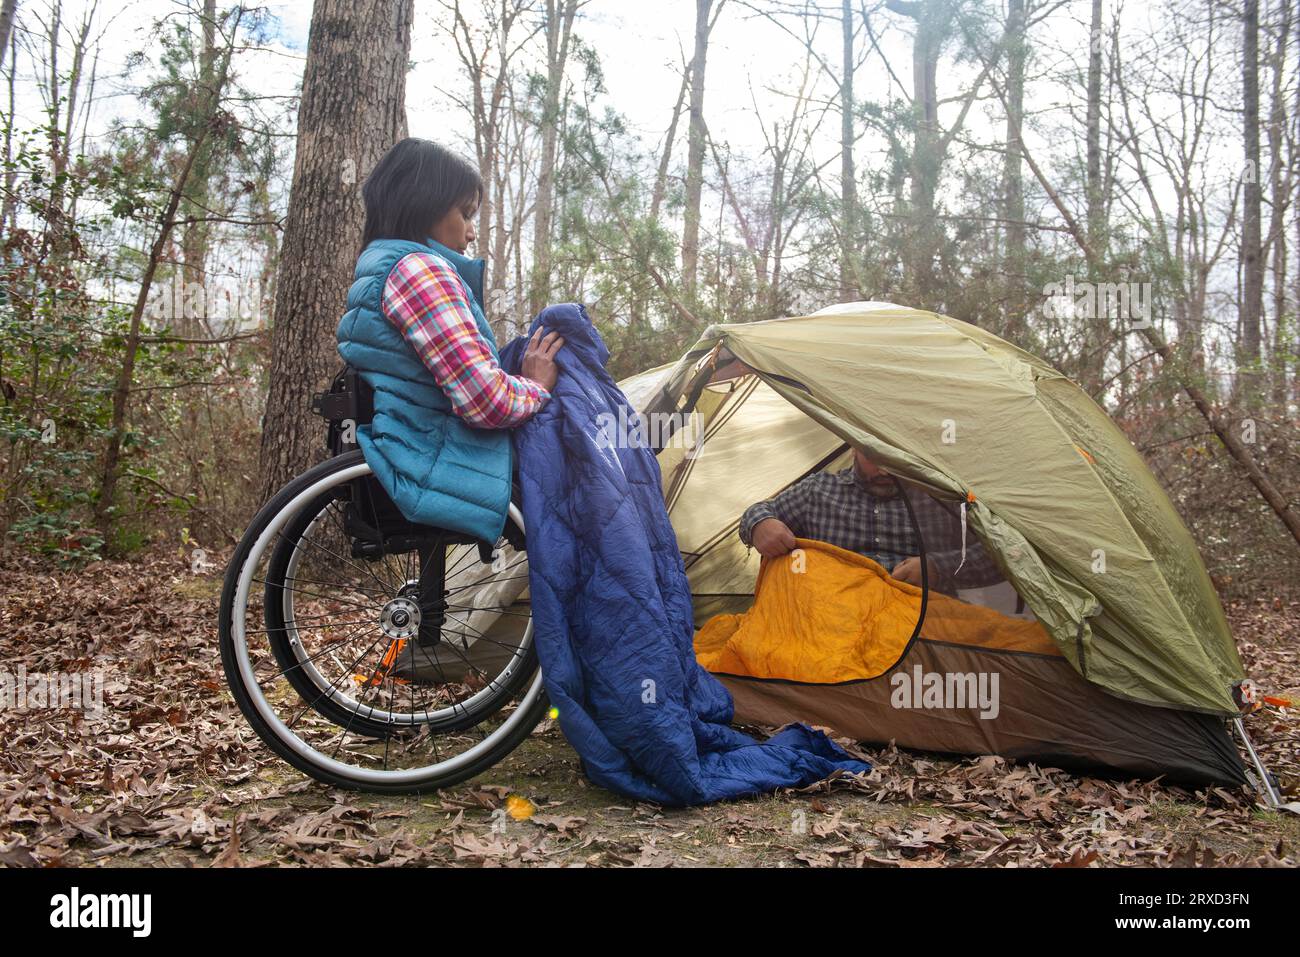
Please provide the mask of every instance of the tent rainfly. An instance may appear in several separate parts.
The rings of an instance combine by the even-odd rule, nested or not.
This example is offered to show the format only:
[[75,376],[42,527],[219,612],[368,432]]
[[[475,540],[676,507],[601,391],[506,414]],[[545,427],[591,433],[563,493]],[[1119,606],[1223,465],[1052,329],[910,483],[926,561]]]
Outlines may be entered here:
[[[962,512],[969,528],[1006,578],[1001,585],[930,602],[917,627],[892,637],[874,662],[840,662],[836,675],[763,673],[762,667],[719,674],[735,697],[737,721],[775,725],[801,719],[858,739],[953,754],[993,754],[1063,767],[1200,783],[1245,783],[1245,769],[1227,728],[1239,713],[1232,693],[1244,674],[1225,616],[1192,538],[1165,493],[1125,435],[1081,389],[1045,362],[976,326],[922,310],[860,302],[834,306],[805,317],[711,326],[679,361],[628,378],[619,385],[648,422],[679,426],[659,451],[665,498],[692,585],[697,629],[719,615],[740,615],[752,606],[761,557],[741,542],[736,531],[743,509],[818,471],[846,467],[856,447],[909,485]],[[890,699],[900,675],[998,673],[1000,706],[991,720],[974,709],[906,709]],[[964,603],[984,605],[1006,627],[984,623],[976,636],[952,610]],[[720,660],[698,644],[700,661]]]

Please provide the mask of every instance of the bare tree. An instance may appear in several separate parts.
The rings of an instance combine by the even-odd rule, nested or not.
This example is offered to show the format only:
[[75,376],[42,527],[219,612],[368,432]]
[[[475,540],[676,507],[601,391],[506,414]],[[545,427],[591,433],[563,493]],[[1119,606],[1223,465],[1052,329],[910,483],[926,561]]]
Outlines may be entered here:
[[[824,9],[810,0],[800,4],[780,4],[745,2],[745,6],[767,19],[802,45],[807,62],[816,62],[821,74],[838,89],[834,104],[840,112],[838,220],[834,222],[839,250],[838,273],[838,296],[842,302],[861,297],[861,230],[862,206],[858,193],[856,147],[860,134],[854,80],[867,55],[858,50],[858,29],[864,28],[878,53],[879,48],[871,31],[870,21],[878,5],[869,10],[864,1],[856,11],[849,0],[841,0],[838,8]],[[818,51],[816,41],[818,30],[823,21],[835,22],[840,30],[838,67]],[[772,140],[765,132],[765,153],[777,159]],[[810,92],[806,82],[810,79],[805,69],[799,94],[802,98]],[[790,23],[800,27],[797,33]],[[886,136],[893,132],[885,127]]]
[[192,125],[191,145],[171,185],[146,262],[129,323],[122,363],[113,394],[109,440],[104,455],[99,491],[94,510],[95,520],[106,541],[110,541],[115,517],[116,492],[121,470],[121,454],[135,365],[142,342],[142,322],[155,277],[178,221],[178,209],[200,150],[218,122],[222,96],[228,79],[242,12],[237,10],[233,15],[212,85],[198,97],[198,106],[189,120]]
[[709,35],[726,0],[719,0],[717,8],[713,9],[713,0],[696,0],[696,19],[694,49],[690,72],[690,114],[686,179],[686,199],[682,245],[682,284],[688,298],[694,296],[697,283],[701,208],[706,146],[706,131],[703,110]]
[[651,197],[650,217],[653,221],[658,218],[659,212],[666,194],[668,177],[673,147],[675,142],[678,124],[690,85],[690,65],[687,63],[682,66],[681,81],[667,131],[664,138]]
[[[1295,106],[1291,112],[1294,132],[1288,138],[1288,148],[1291,154],[1291,176],[1292,206],[1300,212],[1300,66],[1297,66],[1295,81]],[[1291,374],[1291,402],[1300,403],[1300,362],[1297,358],[1296,335],[1300,333],[1300,286],[1300,265],[1297,266],[1293,275],[1295,285],[1291,295],[1292,312],[1291,316],[1290,343],[1291,360],[1296,362],[1296,367]],[[1296,231],[1296,255],[1300,257],[1300,214],[1295,217]],[[1300,30],[1296,30],[1296,46],[1300,48]]]
[[546,87],[541,117],[542,150],[539,168],[534,226],[534,264],[530,292],[530,312],[536,315],[550,300],[551,284],[552,219],[556,198],[555,179],[559,133],[561,124],[560,107],[564,73],[570,47],[574,20],[579,7],[579,0],[547,0],[546,29],[547,57]]
[[[43,218],[56,255],[61,253],[70,235],[69,211],[65,206],[65,183],[72,157],[73,130],[81,105],[79,100],[86,82],[86,58],[92,47],[91,29],[96,17],[97,1],[83,9],[80,23],[73,27],[65,27],[62,1],[54,0],[47,9],[47,19],[36,16],[48,45],[43,74],[39,83],[48,118],[45,128],[52,177],[49,203]],[[65,28],[71,36],[72,60],[65,73],[61,70],[59,57]]]
[[486,191],[480,208],[476,242],[488,264],[488,275],[499,278],[509,274],[511,245],[518,241],[525,218],[516,211],[506,211],[502,194],[511,174],[503,155],[511,150],[505,139],[518,62],[536,36],[547,27],[543,17],[533,17],[538,0],[481,0],[483,16],[476,21],[467,15],[460,0],[440,0],[445,16],[438,21],[439,29],[451,38],[470,88],[467,98],[449,90],[448,94],[472,119],[474,156]]
[[[1295,509],[1260,464],[1231,422],[1219,414],[1199,382],[1189,376],[1180,368],[1177,357],[1158,327],[1153,323],[1140,328],[1141,334],[1183,391],[1204,420],[1295,540],[1300,545],[1300,510]],[[1048,177],[1044,167],[1036,161],[1024,140],[1022,128],[1017,137],[1025,163],[1059,215],[1066,230],[1082,254],[1090,272],[1103,273],[1105,264],[1090,242],[1086,228]],[[994,78],[993,86],[1006,109],[1006,92]]]
[[1104,216],[1104,202],[1102,190],[1101,159],[1101,123],[1103,50],[1104,44],[1102,0],[1092,0],[1089,36],[1089,51],[1087,77],[1086,162],[1086,212],[1089,240],[1096,252],[1103,252]]
[[709,143],[715,147],[714,160],[721,176],[725,203],[731,208],[757,281],[755,311],[762,319],[780,316],[783,297],[782,277],[786,249],[809,206],[804,196],[817,171],[809,155],[810,143],[833,104],[827,101],[818,109],[814,101],[813,56],[806,56],[796,79],[780,92],[791,101],[786,117],[766,121],[756,100],[753,107],[764,142],[763,153],[769,166],[752,179],[755,186],[747,191],[737,184],[729,159],[719,156],[712,136]]
[[1025,275],[1026,242],[1023,176],[1019,131],[1023,122],[1023,105],[1027,51],[1026,0],[1009,0],[1007,24],[1007,79],[1006,140],[1003,168],[1003,215],[1005,222],[1004,270],[1007,287],[1006,301],[1004,305],[1004,333],[1015,342],[1021,342],[1025,333],[1025,318],[1027,311]]
[[841,25],[841,70],[840,93],[841,115],[841,178],[840,301],[850,301],[859,297],[859,292],[853,282],[857,215],[857,195],[854,157],[855,125],[853,83],[855,67],[855,14],[851,0],[842,0]]
[[1242,231],[1240,261],[1242,276],[1242,298],[1239,328],[1239,391],[1247,405],[1254,405],[1258,399],[1264,260],[1261,251],[1261,210],[1259,122],[1259,0],[1244,0],[1242,21],[1243,37],[1243,72],[1242,77],[1244,162],[1242,198]]
[[[1155,264],[1175,289],[1172,301],[1180,365],[1188,378],[1199,381],[1205,372],[1204,329],[1208,317],[1211,276],[1227,254],[1235,222],[1235,193],[1228,218],[1216,226],[1212,216],[1218,197],[1201,174],[1212,142],[1211,113],[1218,72],[1212,52],[1223,36],[1215,0],[1206,0],[1204,19],[1185,18],[1171,26],[1171,48],[1180,52],[1172,67],[1151,70],[1147,57],[1139,57],[1130,77],[1116,40],[1112,40],[1112,65],[1120,125],[1130,168],[1137,181],[1140,199],[1124,201],[1132,216],[1150,221]],[[1157,184],[1161,177],[1173,185],[1176,201],[1168,213]],[[1171,98],[1178,110],[1164,108]],[[1129,88],[1134,81],[1142,85],[1134,91]]]
[[1290,197],[1296,175],[1294,143],[1285,144],[1287,106],[1286,75],[1287,51],[1292,29],[1293,6],[1282,2],[1280,16],[1273,26],[1273,49],[1268,61],[1271,73],[1270,109],[1267,136],[1269,146],[1270,224],[1263,251],[1271,252],[1273,327],[1273,341],[1271,349],[1271,369],[1272,397],[1275,404],[1284,408],[1287,394],[1288,366],[1287,343],[1288,339],[1286,215],[1291,206]]

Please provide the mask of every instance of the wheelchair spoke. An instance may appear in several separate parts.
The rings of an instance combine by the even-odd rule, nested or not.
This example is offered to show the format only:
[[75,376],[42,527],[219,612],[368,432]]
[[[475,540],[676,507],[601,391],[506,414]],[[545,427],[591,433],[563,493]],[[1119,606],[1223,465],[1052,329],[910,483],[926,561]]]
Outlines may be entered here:
[[[390,592],[368,590],[358,581],[328,581],[303,577],[297,575],[285,578],[286,582],[290,581],[332,587],[339,587],[351,589],[371,599],[380,600],[387,598]],[[345,562],[351,567],[355,567],[358,571],[367,572],[365,568],[357,565],[311,541],[306,539],[299,540],[312,545],[331,556]]]
[[[453,594],[471,588],[482,586],[483,582],[476,582],[455,587],[447,590],[447,594]],[[527,574],[517,576],[503,577],[495,577],[489,580],[491,584],[496,584],[505,581],[524,579],[528,578]]]
[[[373,610],[374,605],[354,600],[319,593],[293,589],[295,595],[304,597],[317,598],[332,604],[344,604],[350,607],[368,610]],[[289,590],[292,586],[275,582],[265,581],[254,577],[253,582],[264,584],[268,587]],[[291,578],[285,581],[293,581]]]
[[322,649],[314,654],[298,660],[295,664],[267,676],[267,682],[286,676],[291,672],[302,669],[306,665],[328,655],[336,653],[341,646],[349,642],[358,635],[363,633],[363,628],[356,628],[339,640],[329,643]]
[[[376,622],[372,620],[350,621],[337,621],[327,623],[344,626],[351,625],[364,625],[368,624],[372,625]],[[273,632],[279,632],[284,629],[278,627],[271,629],[246,629],[246,634],[265,634]],[[304,621],[309,620],[304,618],[297,618],[296,621]],[[317,618],[329,616],[313,616]]]
[[490,606],[464,605],[448,603],[448,608],[460,611],[474,611],[493,612],[500,615],[506,615],[517,617],[530,618],[532,615],[522,612],[516,612],[508,610],[508,606],[500,605]]
[[476,546],[465,545],[456,547],[463,547],[464,551],[456,561],[456,564],[447,571],[446,578],[452,578],[462,567],[467,568],[467,561],[471,558],[477,559],[480,557]]
[[[474,631],[475,639],[492,643],[513,650],[518,647],[489,637],[482,632],[475,628],[466,621],[463,621],[453,615],[448,615],[459,624]],[[470,637],[463,632],[452,632],[467,638]]]
[[[363,702],[358,701],[356,708],[352,710],[348,723],[341,731],[339,739],[339,743],[336,747],[334,752],[331,756],[337,758],[338,747],[339,749],[346,739],[347,734],[350,732],[354,721],[356,717],[360,712]],[[384,735],[385,745],[385,755],[387,755],[387,742],[391,734]],[[385,767],[386,765],[386,756],[385,758]]]
[[[356,586],[340,582],[325,582],[294,577],[285,577],[284,583],[274,582],[261,578],[253,577],[254,582],[285,590],[292,587],[291,583],[303,582],[343,588]],[[341,598],[336,595],[326,595],[321,593],[304,591],[299,589],[294,589],[296,593],[306,596],[320,598],[327,601],[343,602],[360,607],[369,608],[373,606],[358,601]]]
[[290,725],[291,728],[306,711],[311,709],[325,697],[338,689],[337,682],[348,674],[355,671],[358,664],[383,637],[382,634],[373,640],[369,646],[355,659],[351,667],[341,672],[339,678],[335,678],[317,697],[308,702]]
[[[381,587],[381,594],[392,594],[391,586],[382,580],[370,569],[363,565],[359,565],[349,559],[335,553],[306,537],[298,538],[299,543],[306,543],[332,557],[341,560],[350,567],[355,568],[369,575]],[[341,520],[337,520],[336,524],[341,534],[347,537],[342,525]],[[337,515],[337,511],[331,510],[333,514]]]

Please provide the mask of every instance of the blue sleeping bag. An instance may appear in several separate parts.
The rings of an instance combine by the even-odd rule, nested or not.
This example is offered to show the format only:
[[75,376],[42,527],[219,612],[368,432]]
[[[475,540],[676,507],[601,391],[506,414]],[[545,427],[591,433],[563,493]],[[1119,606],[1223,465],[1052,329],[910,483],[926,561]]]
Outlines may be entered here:
[[821,733],[796,723],[761,743],[730,727],[734,706],[728,691],[695,661],[691,591],[662,495],[659,463],[651,448],[626,441],[609,446],[601,427],[624,408],[627,421],[638,416],[605,368],[609,352],[581,304],[558,304],[542,310],[527,333],[501,351],[501,366],[517,376],[527,343],[538,326],[561,333],[566,342],[555,358],[561,372],[551,401],[514,432],[525,522],[534,637],[546,685],[563,733],[582,759],[584,771],[592,782],[629,797],[678,807],[808,785],[838,770],[854,773],[870,770]]

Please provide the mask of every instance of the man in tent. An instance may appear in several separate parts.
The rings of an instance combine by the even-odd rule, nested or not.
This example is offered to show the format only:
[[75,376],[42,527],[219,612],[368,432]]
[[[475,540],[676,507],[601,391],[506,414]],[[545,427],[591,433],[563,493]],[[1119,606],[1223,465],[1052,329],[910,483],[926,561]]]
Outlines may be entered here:
[[907,495],[926,547],[930,588],[955,596],[957,588],[979,587],[1002,581],[1000,573],[974,536],[968,533],[963,551],[960,517],[923,492],[906,492],[894,477],[855,449],[853,465],[838,472],[819,472],[808,476],[770,499],[753,504],[744,511],[738,528],[741,540],[768,558],[786,554],[796,547],[795,537],[818,540],[867,556],[891,572],[894,579],[921,586],[921,570],[917,534],[902,495]]

